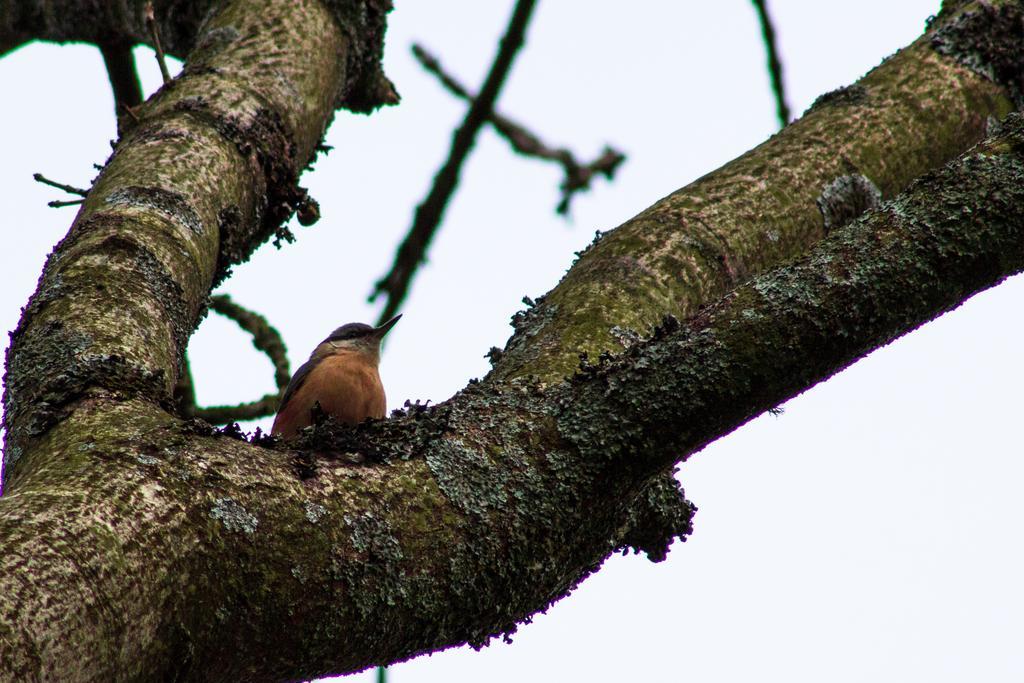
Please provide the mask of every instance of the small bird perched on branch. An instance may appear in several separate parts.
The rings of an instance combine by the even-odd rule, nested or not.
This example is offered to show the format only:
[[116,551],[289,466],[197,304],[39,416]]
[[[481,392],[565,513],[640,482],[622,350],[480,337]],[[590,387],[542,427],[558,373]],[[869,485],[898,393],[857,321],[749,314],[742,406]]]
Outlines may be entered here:
[[344,423],[357,424],[370,417],[383,418],[386,413],[386,397],[378,372],[381,340],[400,318],[400,313],[377,328],[361,323],[350,323],[337,328],[315,348],[308,361],[295,372],[284,393],[271,432],[286,439],[294,437],[302,428],[311,424],[313,407],[318,402],[325,413]]

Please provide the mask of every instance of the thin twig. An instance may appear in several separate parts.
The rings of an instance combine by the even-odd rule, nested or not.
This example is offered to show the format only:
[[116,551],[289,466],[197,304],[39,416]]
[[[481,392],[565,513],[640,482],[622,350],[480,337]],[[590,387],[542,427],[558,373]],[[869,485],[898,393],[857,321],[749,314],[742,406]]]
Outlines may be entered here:
[[47,205],[52,208],[61,208],[69,206],[78,205],[84,203],[85,199],[74,200],[60,201],[56,200],[48,202]]
[[778,53],[774,28],[766,4],[766,0],[751,0],[758,14],[768,59],[768,66],[773,92],[775,97],[780,127],[784,127],[790,122],[790,110],[787,104],[783,80],[782,66]]
[[163,81],[165,85],[171,82],[171,77],[167,66],[165,56],[159,38],[159,34],[152,3],[153,2],[147,1],[144,11],[144,17],[151,35],[152,40]]
[[265,395],[257,401],[233,405],[202,407],[196,407],[190,416],[202,419],[214,425],[249,420],[253,420],[274,415],[280,402],[281,395],[279,392]]
[[134,123],[138,123],[139,119],[132,107],[124,106],[123,105],[122,109],[133,121]]
[[428,195],[416,209],[412,227],[398,250],[394,263],[389,273],[376,283],[369,300],[374,301],[381,293],[387,293],[387,302],[380,316],[379,324],[391,318],[405,299],[411,282],[439,226],[447,204],[458,184],[461,167],[473,146],[477,133],[490,116],[496,100],[518,50],[522,46],[526,28],[535,5],[536,0],[519,0],[500,43],[498,52],[478,96],[469,108],[465,118],[454,134],[448,158],[435,176],[433,185]]
[[[589,188],[592,178],[598,173],[611,180],[617,168],[625,159],[625,155],[607,145],[599,157],[589,164],[581,164],[567,148],[552,148],[522,125],[508,118],[496,111],[492,111],[489,120],[499,134],[506,139],[515,151],[526,156],[552,161],[562,166],[565,176],[560,186],[562,197],[556,209],[560,214],[567,214],[571,200],[575,193]],[[445,71],[437,58],[420,45],[414,44],[411,51],[427,72],[436,76],[445,88],[455,96],[472,103],[475,97],[452,76]]]
[[255,348],[268,356],[275,368],[275,383],[279,392],[265,395],[258,400],[237,405],[204,407],[196,407],[192,379],[187,360],[182,370],[175,393],[182,414],[201,418],[213,424],[219,424],[242,420],[256,419],[274,414],[291,377],[286,349],[280,334],[262,315],[248,310],[232,301],[228,295],[217,295],[212,297],[210,306],[212,310],[233,320],[245,331],[252,335]]
[[212,310],[234,321],[245,331],[252,335],[254,347],[268,356],[275,369],[275,384],[282,391],[286,388],[291,378],[287,356],[287,351],[280,333],[262,315],[248,310],[232,301],[228,295],[223,294],[210,297]]
[[88,194],[87,190],[54,181],[47,178],[40,173],[34,173],[33,178],[35,181],[64,191],[68,193],[84,197]]
[[101,52],[115,99],[115,113],[126,111],[133,116],[132,108],[136,107],[142,103],[143,94],[137,72],[131,43],[123,41],[115,42],[102,42],[97,45]]

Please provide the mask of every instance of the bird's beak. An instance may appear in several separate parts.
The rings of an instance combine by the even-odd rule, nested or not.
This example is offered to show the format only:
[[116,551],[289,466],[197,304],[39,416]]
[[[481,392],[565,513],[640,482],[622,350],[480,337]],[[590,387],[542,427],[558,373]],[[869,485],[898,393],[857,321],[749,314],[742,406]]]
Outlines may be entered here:
[[400,313],[375,329],[373,333],[377,339],[382,339],[387,333],[398,321],[403,316]]

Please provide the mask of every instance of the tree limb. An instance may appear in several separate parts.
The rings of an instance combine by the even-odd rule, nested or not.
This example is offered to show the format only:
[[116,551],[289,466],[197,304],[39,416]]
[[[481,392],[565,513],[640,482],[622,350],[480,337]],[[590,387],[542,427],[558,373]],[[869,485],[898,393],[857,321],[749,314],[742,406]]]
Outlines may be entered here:
[[477,133],[492,114],[494,105],[517,53],[524,41],[525,34],[536,0],[518,0],[494,61],[477,97],[470,107],[463,121],[453,135],[448,158],[436,175],[428,196],[416,208],[412,226],[398,249],[391,271],[375,284],[370,301],[382,294],[386,294],[386,302],[377,322],[381,324],[395,315],[407,295],[411,283],[441,222],[448,202],[457,187],[462,165],[474,145]]
[[[244,442],[175,417],[167,406],[186,341],[214,280],[275,230],[266,215],[291,189],[348,82],[381,83],[346,72],[367,62],[351,54],[380,44],[374,5],[343,18],[371,23],[343,31],[315,4],[279,2],[251,11],[229,6],[210,21],[228,44],[198,60],[141,112],[141,122],[120,143],[67,236],[54,252],[11,343],[5,397],[7,492],[0,502],[0,677],[16,680],[282,680],[360,669],[462,642],[481,643],[562,596],[626,541],[635,501],[653,477],[713,438],[1024,266],[1023,123],[1013,116],[998,136],[851,225],[835,228],[807,257],[748,282],[683,325],[667,320],[648,340],[635,341],[618,357],[587,364],[567,382],[542,364],[508,370],[567,310],[552,307],[553,294],[527,314],[491,376],[437,407],[349,429],[320,424],[295,453]],[[907,127],[935,135],[896,141],[886,164],[914,163],[958,143],[980,109],[1006,107],[1001,91],[945,57],[922,51],[905,57],[897,76],[922,71],[929,86],[931,128],[904,112]],[[618,261],[660,262],[687,253],[679,238],[659,242],[607,240],[658,214],[651,210],[603,239],[592,252],[616,244]],[[848,108],[813,144],[855,151],[864,112],[835,98],[820,108]],[[809,150],[784,133],[775,151],[792,160]],[[782,167],[764,177],[765,193],[791,187]],[[617,270],[606,268],[600,296],[614,302]],[[600,319],[581,338],[601,349],[607,332]],[[765,220],[734,201],[735,222]],[[582,258],[571,273],[602,265],[596,254]],[[262,29],[280,26],[290,42],[281,46]],[[744,275],[767,261],[745,254]],[[297,97],[280,84],[310,88]]]
[[[64,642],[47,641],[42,666],[51,666],[55,648],[82,647],[83,629],[90,628],[96,647],[110,647],[100,633],[149,656],[97,669],[108,651],[75,660],[63,679],[84,680],[104,672],[111,680],[168,675],[211,679],[280,680],[351,671],[463,642],[482,644],[567,592],[620,544],[626,502],[645,480],[745,421],[1024,266],[1024,122],[1015,115],[999,136],[911,188],[888,206],[831,235],[805,258],[744,285],[684,325],[671,320],[618,357],[584,367],[572,381],[546,386],[520,381],[475,384],[440,406],[355,428],[322,427],[298,446],[360,454],[343,460],[320,456],[313,478],[299,479],[291,454],[225,438],[211,440],[143,399],[103,397],[80,403],[46,438],[64,464],[58,469],[22,466],[14,493],[1,500],[0,604],[9,639],[40,631],[56,611],[62,615]],[[133,513],[114,528],[95,522],[114,514],[120,500],[131,501]],[[102,599],[85,612],[70,608],[90,595]],[[30,663],[5,656],[6,674]],[[288,613],[287,628],[272,628],[273,615]],[[74,491],[101,493],[83,506]],[[42,531],[40,520],[54,515],[63,521]],[[45,596],[57,602],[29,617]],[[18,581],[19,571],[32,571],[33,583]],[[121,418],[119,427],[107,424],[111,410]]]
[[[596,358],[602,351],[622,349],[614,329],[650,330],[666,312],[682,319],[745,280],[805,251],[828,231],[820,200],[847,206],[844,221],[857,217],[856,208],[870,203],[855,190],[864,183],[848,183],[856,192],[834,198],[834,181],[845,176],[863,176],[883,199],[890,199],[916,177],[950,160],[984,137],[990,118],[1001,118],[1013,109],[1013,58],[1021,60],[1020,8],[1005,0],[988,6],[970,1],[945,10],[920,39],[889,58],[855,84],[820,98],[805,115],[765,142],[712,173],[662,199],[619,227],[595,240],[561,282],[529,311],[513,319],[513,326],[530,325],[530,345],[511,340],[497,375],[502,379],[531,375],[551,383],[574,373],[581,352]],[[1008,65],[986,76],[995,61]]]

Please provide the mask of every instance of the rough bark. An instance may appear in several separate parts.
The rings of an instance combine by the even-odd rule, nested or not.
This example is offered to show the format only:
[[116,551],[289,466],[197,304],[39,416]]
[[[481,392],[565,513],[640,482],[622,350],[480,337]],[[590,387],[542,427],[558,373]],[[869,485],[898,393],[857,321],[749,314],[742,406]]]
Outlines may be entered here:
[[[573,372],[581,352],[594,356],[605,350],[620,350],[622,337],[614,328],[648,332],[666,312],[684,318],[741,282],[803,252],[832,228],[854,219],[871,201],[858,192],[837,192],[833,184],[839,177],[860,176],[884,199],[890,199],[916,177],[952,159],[984,137],[990,117],[1001,118],[1013,109],[1013,73],[1019,74],[1020,5],[1015,1],[991,4],[999,9],[983,9],[978,2],[947,8],[918,41],[890,57],[855,84],[820,97],[807,113],[764,143],[708,175],[662,199],[621,226],[595,240],[557,286],[517,323],[529,329],[506,347],[497,375],[503,379],[531,375],[545,381],[558,381]],[[982,68],[969,68],[949,50],[936,51],[936,36],[947,35],[949,25],[964,26],[972,41],[982,35],[974,63]],[[1017,61],[997,76],[988,67],[1001,52]],[[965,45],[969,39],[961,36],[948,42]]]
[[[366,104],[385,90],[379,71],[364,69],[379,49],[379,8],[326,14],[320,4],[282,1],[255,8],[231,3],[209,17],[183,76],[140,110],[140,123],[121,140],[66,237],[52,254],[9,351],[5,402],[7,490],[0,507],[0,678],[15,680],[291,680],[353,670],[503,633],[567,592],[636,531],[634,501],[656,474],[729,430],[1024,266],[1024,123],[1015,115],[987,142],[826,239],[798,261],[751,280],[681,325],[670,318],[649,337],[560,381],[577,366],[538,360],[535,372],[511,364],[540,335],[533,326],[568,314],[546,302],[525,315],[495,373],[439,406],[350,429],[319,425],[296,450],[250,443],[174,415],[169,408],[183,350],[214,282],[277,229],[302,194],[294,185],[340,99]],[[898,74],[941,72],[949,82],[934,89],[930,117],[942,124],[889,149],[884,168],[947,146],[964,131],[954,116],[1009,108],[1001,89],[960,66],[946,39],[948,57],[921,50]],[[837,98],[825,108],[841,112],[813,145],[797,137],[772,139],[777,157],[796,161],[811,148],[848,145],[874,129],[840,127],[844,112],[855,123],[863,113]],[[684,260],[684,225],[678,218],[652,257],[645,238],[619,244],[620,260]],[[680,266],[649,281],[661,314],[677,310],[674,283],[692,272]],[[762,179],[767,195],[795,190],[782,166]],[[734,225],[771,216],[734,201]],[[582,337],[594,350],[604,348],[607,328],[592,323]],[[689,505],[676,505],[674,523],[680,535],[688,531]],[[777,240],[796,252],[806,226]],[[588,270],[611,234],[571,271]],[[736,261],[746,276],[761,263],[749,253]],[[567,354],[543,344],[539,360]],[[895,191],[857,166],[887,196]],[[628,315],[611,324],[642,327]],[[620,279],[618,269],[605,267],[603,278]]]
[[[32,40],[43,40],[61,43],[68,42],[85,42],[99,45],[113,41],[130,44],[151,44],[151,34],[147,29],[143,12],[147,0],[114,0],[107,2],[97,2],[90,0],[13,0],[4,4],[4,11],[0,13],[0,56]],[[186,3],[158,2],[153,2],[162,45],[168,53],[182,58],[191,50],[197,37],[199,25],[211,8],[217,4],[211,0],[203,0]]]

